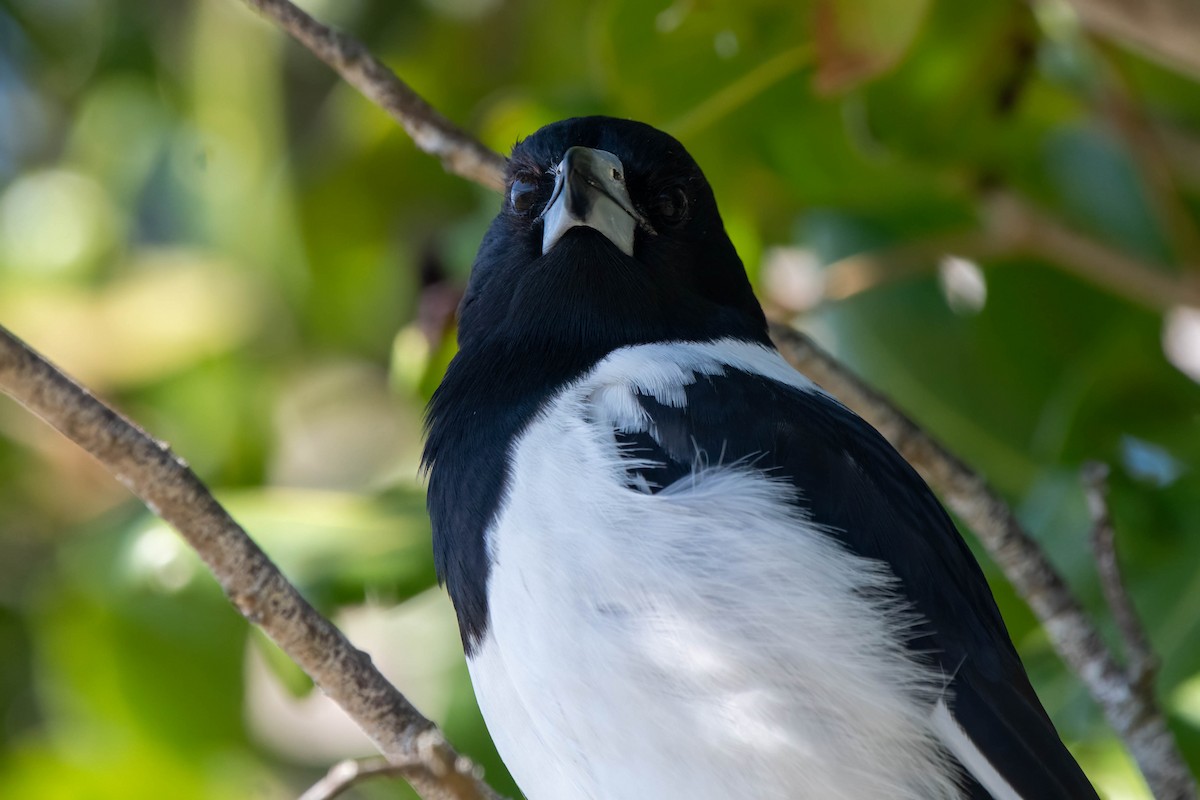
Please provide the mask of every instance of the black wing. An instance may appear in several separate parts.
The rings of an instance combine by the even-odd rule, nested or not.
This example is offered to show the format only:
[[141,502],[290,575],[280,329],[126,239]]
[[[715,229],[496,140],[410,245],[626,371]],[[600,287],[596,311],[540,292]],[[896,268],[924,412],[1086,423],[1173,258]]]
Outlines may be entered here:
[[[647,396],[638,397],[651,422],[649,431],[616,432],[619,445],[631,458],[630,485],[657,491],[690,474],[699,457],[711,464],[743,460],[777,478],[787,478],[797,487],[796,502],[817,522],[833,530],[851,552],[890,564],[902,591],[925,621],[911,643],[926,658],[936,658],[953,691],[953,716],[975,746],[1023,798],[1095,798],[1095,792],[1060,739],[1030,685],[981,570],[943,508],[917,473],[876,430],[843,406],[821,393],[805,391],[753,374],[730,369],[720,376],[699,375],[686,390],[686,407],[666,406]],[[978,784],[968,787],[971,798],[989,798]]]

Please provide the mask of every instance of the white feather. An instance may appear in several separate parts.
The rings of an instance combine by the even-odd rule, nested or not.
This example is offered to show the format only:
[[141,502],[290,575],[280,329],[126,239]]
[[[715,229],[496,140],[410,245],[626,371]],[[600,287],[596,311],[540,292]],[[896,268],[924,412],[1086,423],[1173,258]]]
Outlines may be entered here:
[[978,748],[958,722],[954,718],[945,701],[941,700],[936,705],[933,716],[934,725],[940,739],[946,747],[984,788],[991,794],[994,800],[1023,800],[1020,796]]
[[529,800],[766,800],[892,798],[930,800],[959,797],[954,768],[940,745],[931,717],[942,677],[916,661],[903,644],[910,617],[887,593],[893,579],[884,565],[852,555],[788,503],[792,488],[744,465],[701,464],[690,478],[654,495],[630,490],[613,429],[645,430],[645,415],[633,400],[635,390],[679,407],[687,400],[682,389],[700,374],[718,374],[729,365],[811,391],[815,387],[766,347],[726,341],[646,345],[618,350],[565,390],[537,417],[515,446],[506,498],[489,535],[489,631],[469,662],[477,696],[501,755]]

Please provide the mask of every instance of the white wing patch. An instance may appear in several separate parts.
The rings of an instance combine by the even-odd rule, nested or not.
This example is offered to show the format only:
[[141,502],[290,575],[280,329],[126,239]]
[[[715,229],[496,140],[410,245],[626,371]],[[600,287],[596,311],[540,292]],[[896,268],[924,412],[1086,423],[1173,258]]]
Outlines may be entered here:
[[580,383],[590,383],[600,387],[620,387],[626,390],[634,389],[670,407],[683,407],[687,401],[682,389],[692,383],[697,375],[720,375],[730,368],[762,376],[802,390],[822,392],[813,382],[790,366],[777,351],[760,345],[733,339],[724,339],[713,342],[674,342],[632,346],[616,350],[598,364]]
[[989,792],[994,800],[1023,800],[1020,796],[984,755],[954,718],[945,701],[941,700],[936,704],[933,714],[933,722],[938,735],[943,744],[958,760],[977,782]]

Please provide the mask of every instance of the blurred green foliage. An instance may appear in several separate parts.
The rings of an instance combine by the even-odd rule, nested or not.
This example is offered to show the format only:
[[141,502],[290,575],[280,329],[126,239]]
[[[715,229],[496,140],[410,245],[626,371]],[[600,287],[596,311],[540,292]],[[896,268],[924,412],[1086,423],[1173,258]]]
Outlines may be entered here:
[[[1089,458],[1114,464],[1112,503],[1131,590],[1164,662],[1159,691],[1191,765],[1200,759],[1200,311],[1139,303],[1062,270],[1057,254],[975,248],[988,221],[987,194],[1002,187],[1094,241],[1170,276],[1195,278],[1200,265],[1200,92],[1194,80],[1085,34],[1057,0],[728,2],[600,0],[586,5],[534,0],[310,0],[309,10],[360,37],[440,109],[500,150],[552,119],[593,112],[641,118],[679,134],[708,173],[748,269],[776,314],[787,313],[989,477],[1006,496],[1110,634],[1092,567],[1077,468]],[[448,605],[434,585],[418,470],[421,408],[453,348],[443,336],[445,316],[498,199],[420,155],[391,120],[235,0],[0,0],[0,321],[177,448],[312,600],[333,616],[507,793],[513,792],[475,711]],[[12,403],[0,400],[0,796],[51,798],[292,797],[338,757],[371,752],[298,673],[236,615],[187,549],[85,456]],[[1144,797],[1144,789],[1077,679],[1061,667],[1027,608],[988,564],[998,599],[1049,711],[1108,798]],[[392,783],[355,790],[373,798],[404,793]],[[848,257],[876,253],[865,269]]]

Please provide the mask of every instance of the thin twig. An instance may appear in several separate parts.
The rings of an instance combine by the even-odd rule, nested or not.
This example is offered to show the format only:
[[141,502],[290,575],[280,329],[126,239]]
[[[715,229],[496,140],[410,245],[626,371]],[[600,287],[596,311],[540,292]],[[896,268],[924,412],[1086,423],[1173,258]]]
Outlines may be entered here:
[[331,800],[361,782],[378,777],[401,777],[407,765],[395,764],[383,758],[371,758],[360,760],[349,759],[336,763],[322,778],[307,789],[297,800]]
[[243,0],[296,39],[370,100],[397,120],[421,150],[440,159],[447,171],[494,190],[502,190],[504,183],[505,160],[441,114],[374,56],[358,40],[329,28],[286,0]]
[[1077,599],[1011,510],[984,479],[886,400],[797,330],[774,325],[772,337],[790,363],[840,399],[880,431],[940,495],[951,510],[971,528],[1014,587],[1035,612],[1060,656],[1083,680],[1109,722],[1130,750],[1156,798],[1195,798],[1195,784],[1151,692],[1140,692],[1114,658]]
[[1180,191],[1161,137],[1150,122],[1138,98],[1114,45],[1095,35],[1089,37],[1100,66],[1099,104],[1116,133],[1124,140],[1130,155],[1137,166],[1149,202],[1173,244],[1177,256],[1186,268],[1200,269],[1200,232],[1192,218],[1192,213]]
[[1046,260],[1050,264],[1129,300],[1156,311],[1163,311],[1182,304],[1200,306],[1200,277],[1195,269],[1182,274],[1165,266],[1148,264],[1071,229],[1011,193],[999,192],[989,196],[985,209],[985,223],[998,248],[1011,253],[1025,252]]
[[824,288],[822,300],[840,301],[879,287],[925,275],[934,270],[945,256],[953,255],[975,260],[988,259],[1002,254],[994,238],[979,230],[971,230],[944,234],[879,249],[850,255],[829,263],[823,270]]
[[1200,48],[1195,47],[1200,38],[1200,4],[1190,0],[1067,0],[1086,28],[1116,40],[1167,66],[1200,78]]
[[1120,633],[1126,656],[1127,670],[1131,684],[1147,700],[1153,703],[1153,686],[1159,665],[1123,580],[1116,550],[1115,530],[1112,523],[1108,502],[1108,465],[1098,462],[1089,462],[1084,465],[1081,474],[1085,496],[1093,524],[1092,545],[1101,586],[1105,599]]
[[692,136],[730,114],[783,79],[799,71],[812,60],[812,47],[801,45],[779,53],[740,77],[730,84],[709,97],[664,127],[675,136],[682,138]]
[[368,655],[354,648],[338,629],[312,608],[220,504],[187,465],[164,442],[158,441],[80,386],[5,329],[0,326],[0,391],[7,393],[95,457],[155,513],[175,528],[203,559],[233,604],[247,619],[261,628],[358,724],[387,758],[405,766],[404,775],[425,800],[494,800],[498,796],[479,779],[475,767],[446,743],[439,730],[378,672]]
[[1162,313],[1183,304],[1200,307],[1200,262],[1183,272],[1135,258],[1089,235],[1069,228],[1010,191],[988,193],[982,206],[983,228],[949,232],[847,256],[826,265],[822,271],[822,292],[811,302],[840,301],[879,287],[924,275],[934,270],[944,256],[955,255],[985,263],[1020,255],[1034,255],[1049,265],[1122,298]]

